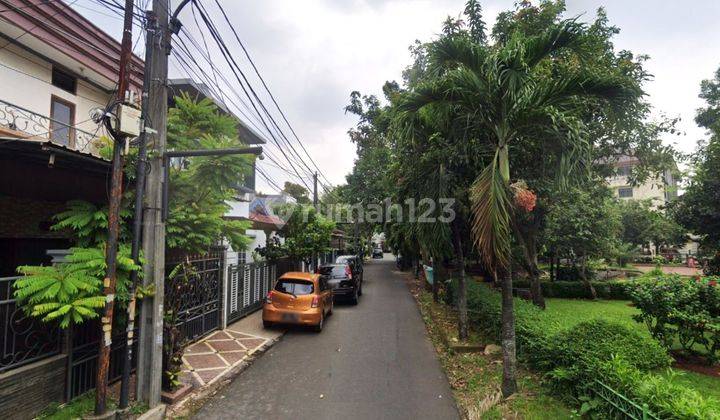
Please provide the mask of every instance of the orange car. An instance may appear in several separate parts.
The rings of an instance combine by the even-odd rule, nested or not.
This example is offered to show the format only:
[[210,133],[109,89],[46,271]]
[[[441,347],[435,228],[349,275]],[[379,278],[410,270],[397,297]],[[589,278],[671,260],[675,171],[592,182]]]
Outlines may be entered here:
[[313,326],[318,333],[322,330],[325,318],[333,312],[333,293],[327,282],[327,277],[304,272],[289,272],[282,275],[276,282],[274,289],[269,292],[265,301],[262,314],[263,324],[266,328],[276,324],[292,324]]

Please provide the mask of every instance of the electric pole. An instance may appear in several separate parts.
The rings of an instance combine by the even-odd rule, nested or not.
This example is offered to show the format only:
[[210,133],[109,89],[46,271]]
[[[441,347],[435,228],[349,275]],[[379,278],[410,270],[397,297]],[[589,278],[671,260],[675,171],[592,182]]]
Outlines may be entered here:
[[[152,54],[153,46],[156,42],[156,25],[155,16],[152,11],[146,11],[146,44],[143,79],[142,104],[141,117],[142,121],[141,132],[139,140],[136,170],[136,188],[134,208],[134,219],[132,236],[131,257],[136,265],[140,265],[140,250],[142,231],[145,183],[147,168],[147,132],[151,130],[148,118],[149,104],[149,90],[151,83]],[[128,408],[129,396],[130,372],[132,368],[132,362],[136,308],[136,293],[139,277],[137,271],[132,271],[131,276],[131,283],[129,289],[130,300],[127,307],[127,328],[126,343],[123,360],[122,378],[120,391],[119,408],[122,410]]]
[[[313,205],[316,213],[316,217],[320,216],[319,215],[318,198],[318,175],[316,171],[313,175]],[[313,261],[314,269],[317,269],[319,266],[319,253],[313,253]]]
[[[106,411],[107,384],[112,340],[112,326],[117,274],[117,259],[119,228],[119,213],[122,194],[123,166],[123,158],[122,153],[127,137],[120,132],[118,123],[118,132],[111,130],[114,140],[108,218],[108,237],[106,247],[106,274],[103,284],[103,293],[106,299],[101,320],[102,329],[99,350],[97,369],[95,411],[95,415],[104,415]],[[132,46],[133,0],[126,0],[123,31],[119,64],[119,77],[117,91],[116,105],[121,105],[125,100],[125,96],[129,86],[129,66],[132,56]]]
[[143,268],[143,286],[147,288],[152,286],[154,294],[142,298],[139,323],[140,328],[136,375],[137,383],[137,399],[146,402],[151,408],[160,404],[162,369],[163,314],[165,263],[165,225],[162,215],[163,156],[166,148],[167,90],[168,57],[170,50],[170,42],[168,0],[154,0],[152,12],[155,18],[155,32],[152,43],[148,45],[146,56],[153,65],[147,70],[148,90],[146,120],[154,130],[151,135],[147,134],[150,170],[145,182],[145,198],[143,210],[142,248],[145,261]]

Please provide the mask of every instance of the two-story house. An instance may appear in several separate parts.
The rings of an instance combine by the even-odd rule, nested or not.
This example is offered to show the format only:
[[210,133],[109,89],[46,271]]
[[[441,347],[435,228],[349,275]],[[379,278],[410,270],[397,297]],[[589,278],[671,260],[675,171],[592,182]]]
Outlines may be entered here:
[[[3,87],[0,91],[0,277],[14,275],[15,266],[50,262],[44,251],[50,248],[65,248],[68,243],[63,233],[50,230],[52,216],[64,208],[66,202],[77,198],[102,204],[107,201],[107,175],[110,163],[98,156],[97,140],[105,131],[89,118],[92,109],[105,109],[115,96],[121,44],[62,1],[0,0],[0,81]],[[141,92],[143,61],[133,55],[130,90]]]

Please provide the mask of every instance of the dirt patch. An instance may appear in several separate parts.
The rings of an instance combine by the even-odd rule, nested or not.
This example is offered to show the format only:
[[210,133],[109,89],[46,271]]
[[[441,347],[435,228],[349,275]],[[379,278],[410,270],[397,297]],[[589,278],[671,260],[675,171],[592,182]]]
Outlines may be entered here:
[[704,357],[696,355],[689,355],[675,351],[672,356],[676,359],[672,367],[706,375],[720,378],[720,365],[709,365],[707,361]]

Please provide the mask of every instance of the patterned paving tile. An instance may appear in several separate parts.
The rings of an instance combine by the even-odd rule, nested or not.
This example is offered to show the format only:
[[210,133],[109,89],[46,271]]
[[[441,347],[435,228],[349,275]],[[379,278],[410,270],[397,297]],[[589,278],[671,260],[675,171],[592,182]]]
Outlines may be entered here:
[[207,368],[224,368],[228,365],[219,357],[215,354],[205,354],[195,355],[189,354],[191,355],[184,355],[185,361],[195,370]]
[[238,341],[250,350],[254,349],[261,346],[265,343],[266,340],[258,338],[254,338],[250,339],[242,339]]
[[215,351],[207,345],[206,342],[200,342],[194,344],[190,346],[185,349],[185,354],[206,353]]
[[225,352],[220,354],[226,361],[232,365],[233,365],[241,360],[246,356],[247,352],[245,351],[239,351],[235,352]]
[[233,337],[226,332],[224,331],[217,331],[206,338],[205,341],[209,340],[228,339],[232,339]]
[[218,369],[212,369],[199,371],[195,371],[194,374],[200,377],[201,380],[206,384],[210,382],[225,373],[227,369],[223,368]]
[[215,341],[211,340],[207,342],[211,347],[217,351],[221,352],[239,350],[245,350],[245,348],[238,343],[238,342],[234,340],[222,341]]
[[254,336],[239,332],[231,330],[226,330],[226,332],[233,336],[233,337],[237,339],[252,338],[256,338]]

